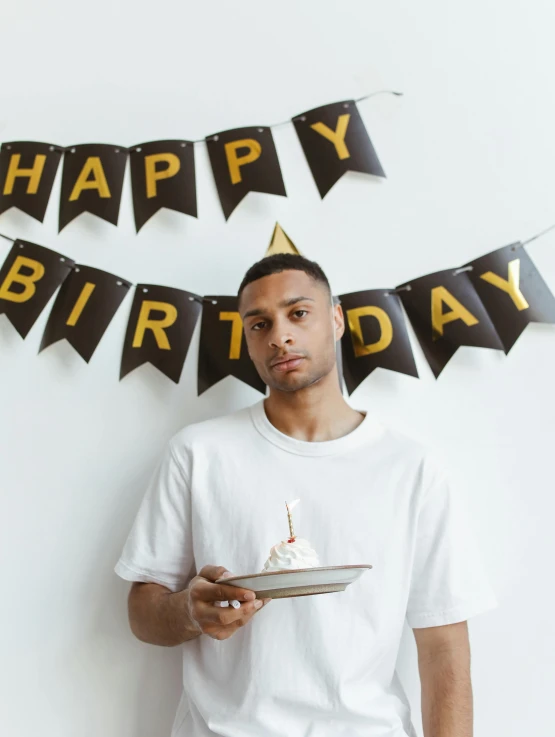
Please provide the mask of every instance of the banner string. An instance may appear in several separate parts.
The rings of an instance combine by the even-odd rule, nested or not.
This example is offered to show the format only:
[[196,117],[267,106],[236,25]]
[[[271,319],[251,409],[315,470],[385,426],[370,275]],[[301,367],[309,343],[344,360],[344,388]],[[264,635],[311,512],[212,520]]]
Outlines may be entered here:
[[[357,103],[373,97],[379,95],[386,94],[390,94],[396,96],[403,96],[404,93],[398,91],[390,90],[379,90],[362,96],[354,99],[354,102]],[[302,120],[302,114],[292,118],[272,124],[271,124],[266,127],[270,128],[274,128],[289,124],[297,120]],[[199,139],[194,141],[195,143],[200,142],[205,142],[206,139]]]
[[[555,223],[524,241],[513,244],[511,249],[515,250],[518,248],[523,247],[555,229]],[[190,293],[189,301],[208,302],[214,304],[218,304],[217,300]],[[412,287],[410,283],[389,291],[388,290],[387,295],[393,295],[405,291],[411,291]],[[454,275],[472,270],[473,266],[464,266],[454,270]],[[0,237],[14,244],[16,240],[4,234],[0,233]],[[130,282],[126,282],[130,288],[134,288],[139,285]],[[72,269],[80,269],[76,264]],[[360,99],[366,99],[367,96]],[[403,94],[401,93],[392,93],[395,94]],[[122,282],[118,282],[120,285]]]
[[[372,92],[355,99],[354,102],[357,103],[378,95],[389,94],[396,96],[403,96],[404,93],[392,90],[377,90],[379,91]],[[297,120],[304,120],[303,114],[301,114],[292,118],[265,126],[265,127],[270,129],[280,127],[291,123]],[[194,139],[190,142],[194,144],[199,143],[205,143],[209,140],[214,141],[218,141],[218,134],[204,138],[198,139]],[[140,150],[133,147],[129,150]],[[260,132],[262,132],[263,128],[259,128]],[[346,102],[345,106],[349,106]]]
[[[389,94],[396,96],[403,96],[404,93],[392,90],[379,90],[354,99],[354,102],[357,103],[371,98],[378,95]],[[76,153],[76,144],[65,147],[56,145],[50,145],[50,151],[59,151],[63,153]],[[302,113],[287,120],[265,126],[267,128],[276,128],[293,122],[296,120],[304,120]],[[199,139],[194,139],[180,144],[185,147],[188,143],[206,143],[207,140],[218,140],[218,136],[217,135]],[[130,153],[134,151],[140,152],[141,148],[136,146],[127,147],[123,146],[117,146],[116,151],[118,154],[120,151]],[[10,149],[12,144],[6,144],[6,148]],[[261,133],[264,128],[260,128]],[[348,107],[347,103],[344,105]]]
[[555,229],[555,224],[552,224],[552,225],[535,235],[520,244],[522,246],[524,246],[540,237],[554,229]]
[[[524,241],[513,243],[511,246],[511,250],[515,251],[519,248],[523,247],[546,234],[554,229],[555,229],[555,223]],[[404,291],[411,291],[412,287],[410,283],[392,290],[388,291],[387,295],[397,294]],[[471,265],[456,268],[452,274],[457,275],[465,272],[472,271],[474,267]]]

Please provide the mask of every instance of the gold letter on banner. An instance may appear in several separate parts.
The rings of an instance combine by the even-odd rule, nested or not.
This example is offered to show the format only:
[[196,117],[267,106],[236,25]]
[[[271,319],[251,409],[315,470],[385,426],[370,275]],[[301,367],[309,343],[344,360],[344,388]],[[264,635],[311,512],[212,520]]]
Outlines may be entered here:
[[229,359],[235,360],[240,358],[242,341],[243,325],[239,312],[220,312],[219,317],[220,320],[231,321],[232,323]]
[[83,311],[96,285],[90,282],[86,282],[78,298],[66,323],[69,326],[75,326]]
[[[157,187],[156,182],[159,180],[173,177],[180,170],[181,164],[178,156],[172,153],[160,153],[145,156],[145,171],[147,198],[152,198],[157,196]],[[166,168],[159,170],[156,169],[156,164],[160,162],[164,162],[168,165]]]
[[[133,341],[132,347],[137,348],[141,347],[144,339],[145,330],[149,329],[153,332],[158,348],[166,350],[171,349],[167,336],[164,329],[172,325],[176,321],[178,313],[176,307],[169,303],[154,301],[145,301],[141,303],[141,308]],[[150,319],[150,312],[155,310],[165,312],[165,317],[160,320],[154,320]]]
[[[347,319],[351,334],[355,356],[360,357],[383,351],[391,344],[393,337],[393,327],[390,319],[387,313],[382,309],[376,306],[366,306],[347,310]],[[372,316],[377,319],[380,327],[381,335],[378,341],[367,345],[364,344],[360,320],[364,316]]]
[[[69,201],[74,201],[78,199],[82,191],[88,189],[97,189],[98,193],[101,198],[110,198],[111,194],[108,185],[100,157],[88,157],[80,173],[69,198]],[[90,180],[88,178],[92,172],[94,178]]]
[[[225,152],[232,184],[236,184],[242,181],[240,167],[256,160],[260,157],[262,149],[260,143],[253,139],[242,139],[240,140],[232,141],[225,144]],[[237,150],[241,148],[247,148],[248,152],[242,156],[237,156]]]
[[3,191],[4,196],[13,194],[13,189],[16,177],[29,177],[26,194],[36,194],[39,186],[46,159],[46,155],[40,154],[35,155],[34,163],[32,169],[24,169],[19,167],[21,156],[20,154],[12,154],[10,160]]
[[[443,335],[443,326],[450,322],[460,319],[468,326],[473,326],[479,322],[444,286],[439,286],[431,289],[431,301],[432,323],[434,334],[434,338],[438,335]],[[443,313],[443,302],[451,308],[451,312]]]
[[[20,303],[27,301],[35,294],[36,290],[35,282],[39,281],[45,275],[45,268],[43,264],[33,259],[21,256],[17,256],[4,281],[0,287],[0,299],[5,299],[13,302]],[[24,291],[20,293],[9,292],[12,283],[18,283],[24,285]],[[18,273],[21,267],[25,267],[31,269],[33,273],[30,275],[26,275]]]
[[508,281],[490,271],[481,275],[480,278],[498,288],[509,294],[518,310],[521,311],[529,308],[529,304],[520,290],[519,286],[520,278],[520,259],[516,259],[508,263]]
[[345,138],[350,117],[350,114],[343,114],[338,117],[337,126],[335,132],[322,122],[311,124],[311,128],[329,140],[334,144],[339,159],[345,159],[350,158],[350,154],[345,143]]

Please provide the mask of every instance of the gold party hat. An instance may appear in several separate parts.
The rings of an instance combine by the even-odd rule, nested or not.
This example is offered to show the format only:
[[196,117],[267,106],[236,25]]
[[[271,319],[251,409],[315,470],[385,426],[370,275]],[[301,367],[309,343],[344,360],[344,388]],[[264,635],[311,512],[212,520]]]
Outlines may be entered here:
[[276,223],[270,243],[265,254],[265,257],[281,253],[288,253],[296,255],[301,255],[301,253],[289,238],[278,223]]

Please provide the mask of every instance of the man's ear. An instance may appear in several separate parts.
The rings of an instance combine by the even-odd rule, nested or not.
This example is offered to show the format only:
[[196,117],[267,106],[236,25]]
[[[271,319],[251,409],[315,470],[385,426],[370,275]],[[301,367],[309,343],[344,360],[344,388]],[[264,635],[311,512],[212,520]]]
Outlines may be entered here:
[[334,306],[334,313],[335,335],[336,341],[339,341],[342,337],[345,331],[345,323],[343,311],[341,306],[342,305],[338,304]]

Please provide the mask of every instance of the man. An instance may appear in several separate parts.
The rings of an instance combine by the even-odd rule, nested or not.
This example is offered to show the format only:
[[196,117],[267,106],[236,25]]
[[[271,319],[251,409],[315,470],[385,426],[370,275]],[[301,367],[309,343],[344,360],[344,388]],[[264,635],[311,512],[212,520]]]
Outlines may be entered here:
[[[453,492],[442,470],[421,445],[381,425],[371,414],[351,408],[341,395],[335,350],[345,328],[341,306],[334,306],[328,280],[318,265],[299,256],[277,255],[262,259],[247,272],[239,291],[239,306],[248,352],[270,395],[240,412],[186,427],[171,439],[145,496],[115,572],[133,583],[129,596],[130,629],[141,641],[164,646],[183,645],[183,693],[171,737],[396,737],[415,736],[408,701],[394,668],[404,621],[413,629],[417,645],[425,737],[472,737],[472,696],[467,618],[497,606],[470,525],[464,501]],[[300,497],[295,530],[317,550],[322,565],[370,564],[374,567],[341,593],[260,601],[246,589],[214,583],[220,576],[260,572],[271,546],[287,536],[284,500]],[[234,606],[214,606],[222,602],[234,602]]]

